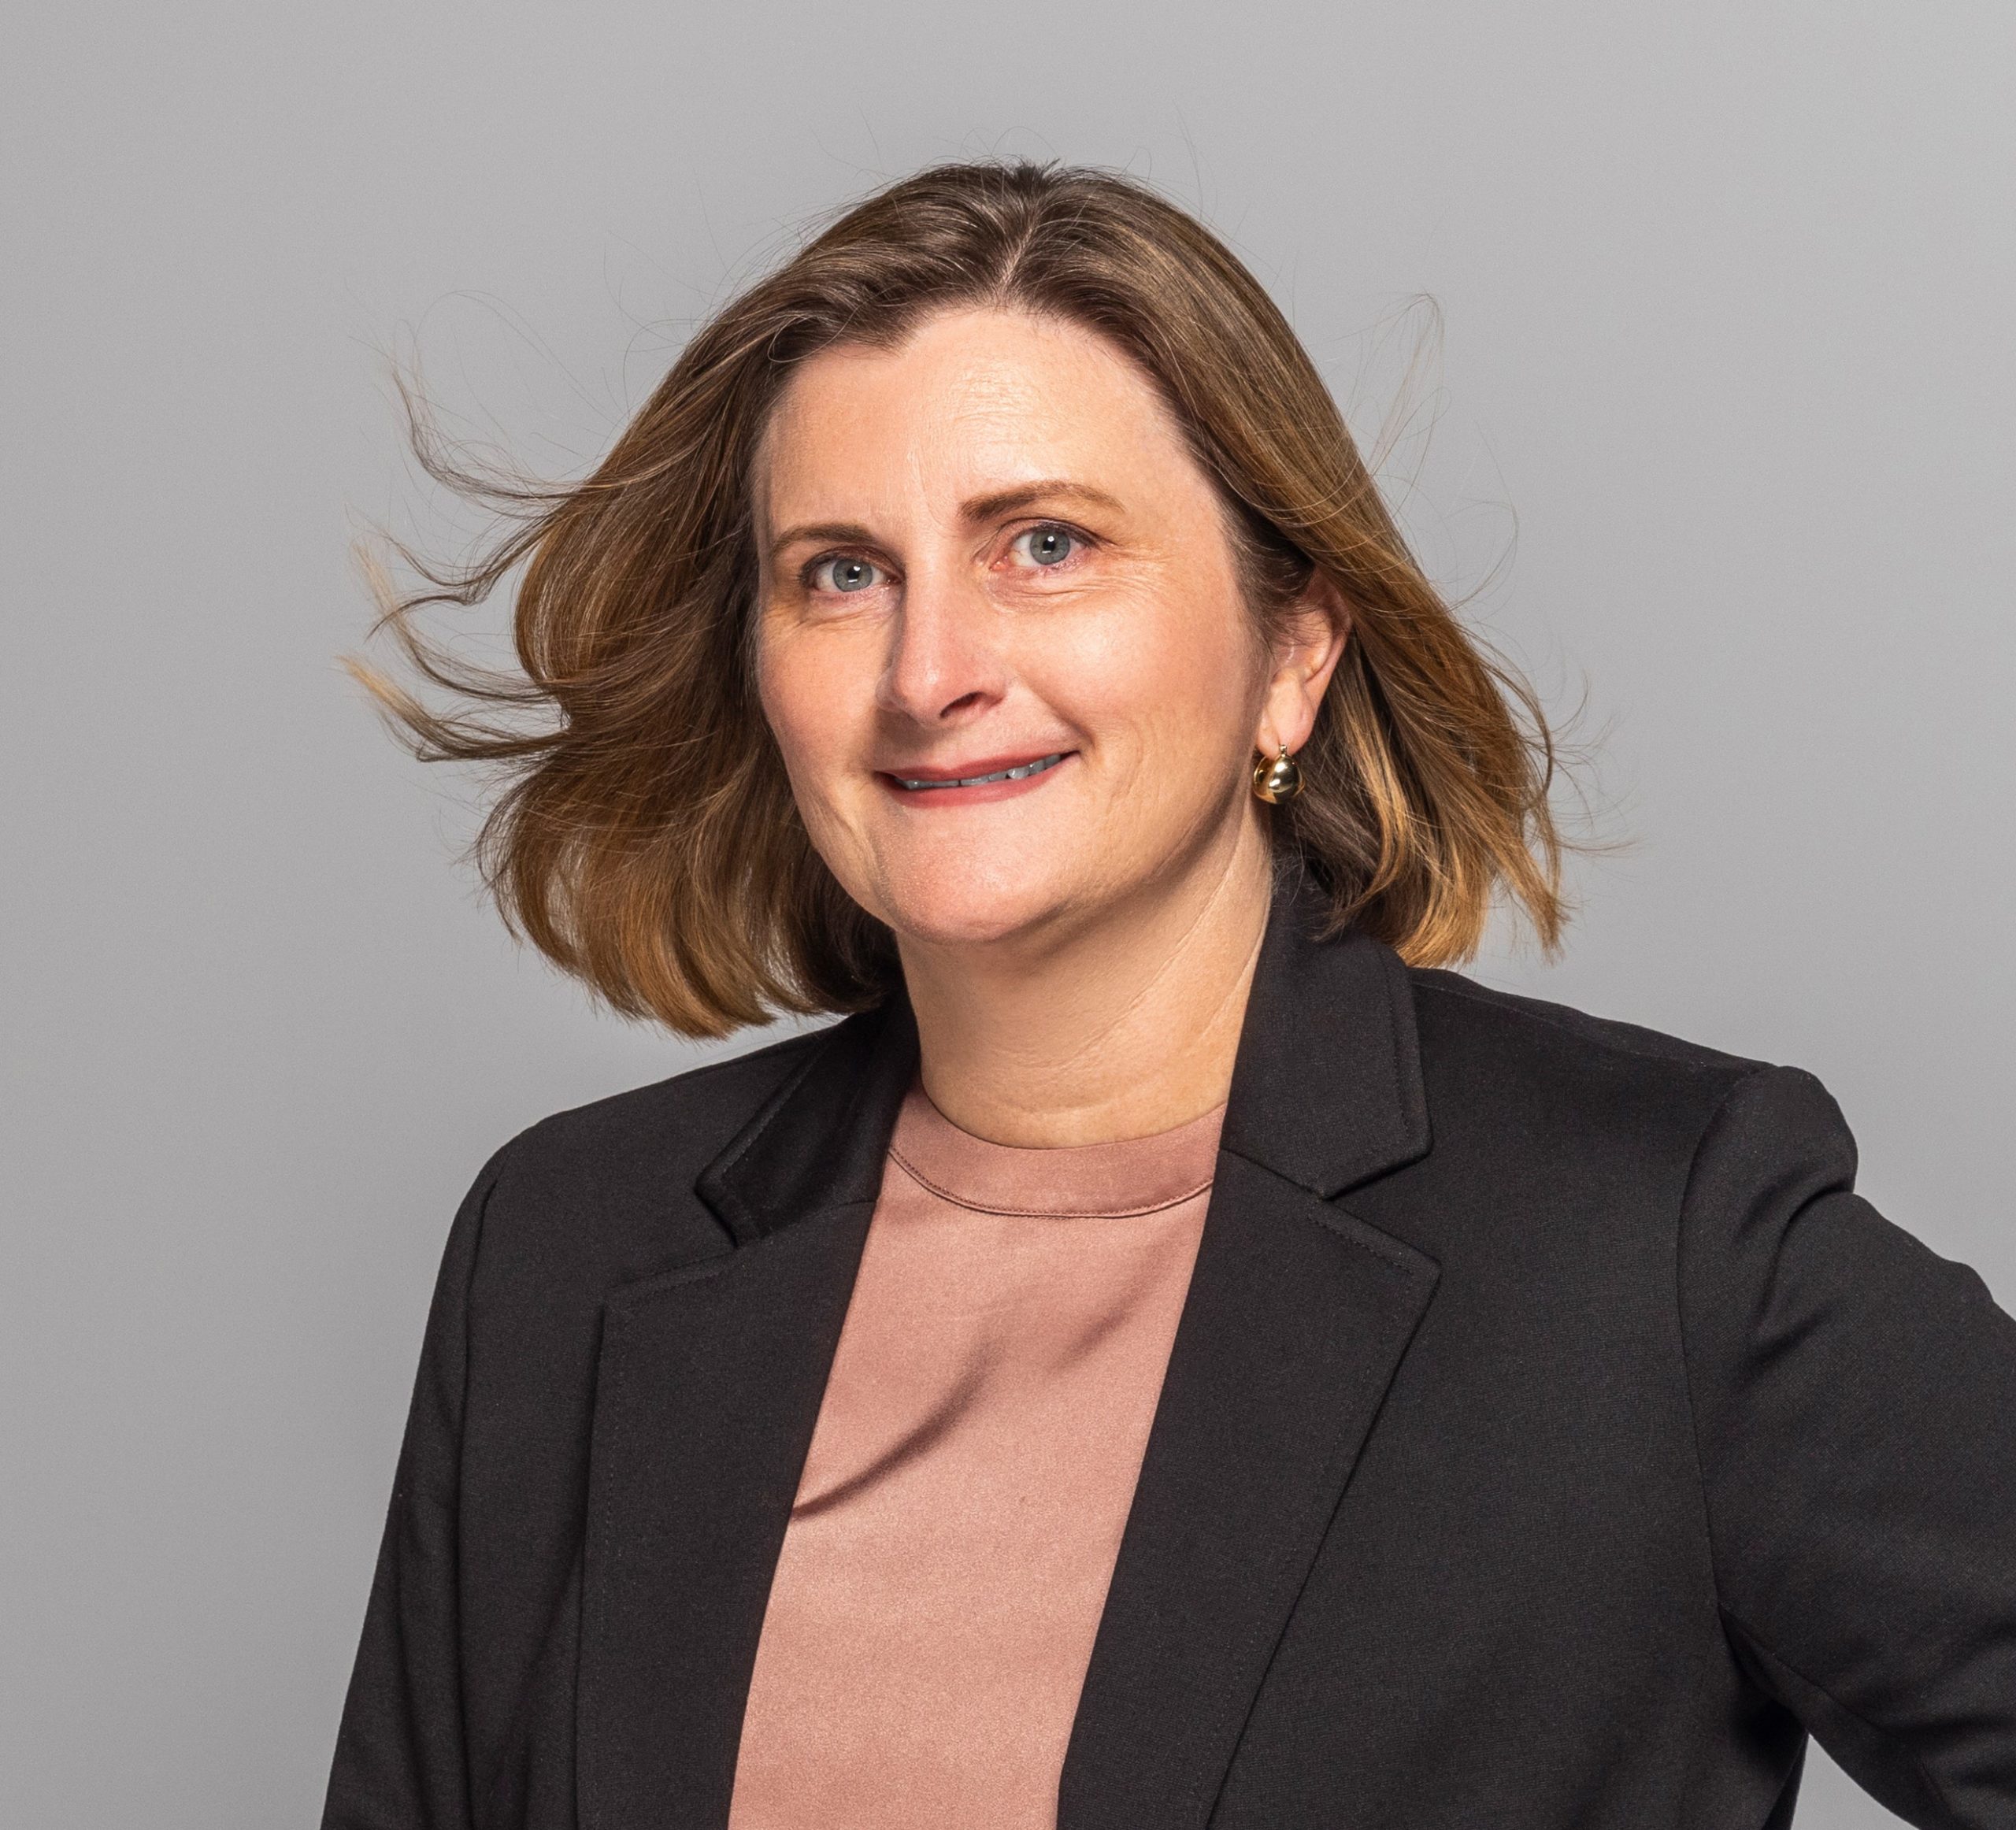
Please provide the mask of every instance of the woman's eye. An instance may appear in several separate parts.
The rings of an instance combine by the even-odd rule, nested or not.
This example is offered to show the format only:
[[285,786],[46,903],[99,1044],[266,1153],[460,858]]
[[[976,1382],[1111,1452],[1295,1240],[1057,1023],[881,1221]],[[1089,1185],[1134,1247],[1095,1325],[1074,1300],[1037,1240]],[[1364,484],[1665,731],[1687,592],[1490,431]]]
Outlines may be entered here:
[[810,580],[814,588],[850,594],[865,591],[884,580],[880,568],[863,558],[836,556],[817,561],[812,569]]
[[1011,550],[1024,557],[1028,563],[1038,567],[1054,567],[1069,558],[1080,542],[1070,531],[1058,526],[1040,526],[1019,534],[1011,544]]

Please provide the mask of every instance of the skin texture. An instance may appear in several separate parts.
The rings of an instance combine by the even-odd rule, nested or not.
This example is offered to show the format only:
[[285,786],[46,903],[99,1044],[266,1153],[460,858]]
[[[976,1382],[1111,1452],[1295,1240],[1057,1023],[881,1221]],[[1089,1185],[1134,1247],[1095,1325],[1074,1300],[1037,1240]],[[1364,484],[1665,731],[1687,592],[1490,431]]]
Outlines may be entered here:
[[[753,480],[763,572],[757,647],[761,697],[813,844],[848,892],[895,931],[919,1028],[925,1089],[954,1124],[995,1143],[1053,1147],[1147,1135],[1188,1121],[1224,1099],[1269,895],[1266,809],[1248,785],[1255,754],[1304,742],[1349,628],[1344,607],[1325,583],[1313,587],[1288,643],[1265,652],[1242,604],[1223,507],[1153,383],[1115,345],[1075,323],[986,308],[937,314],[893,350],[839,347],[801,365],[771,417]],[[1062,762],[1019,783],[905,791],[891,778],[967,775],[1063,752]]]

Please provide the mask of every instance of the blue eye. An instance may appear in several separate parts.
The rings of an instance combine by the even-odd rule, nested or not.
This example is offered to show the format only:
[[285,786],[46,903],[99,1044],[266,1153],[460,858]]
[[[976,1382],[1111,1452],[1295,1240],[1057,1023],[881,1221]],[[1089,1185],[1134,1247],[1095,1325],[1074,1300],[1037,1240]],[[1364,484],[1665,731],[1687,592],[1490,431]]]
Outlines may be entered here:
[[1031,563],[1040,567],[1052,567],[1062,563],[1070,556],[1077,544],[1077,538],[1067,529],[1053,525],[1033,528],[1017,537],[1014,546],[1025,553]]
[[858,593],[883,581],[880,569],[869,561],[858,558],[837,557],[818,561],[812,570],[812,582],[815,586],[845,594]]

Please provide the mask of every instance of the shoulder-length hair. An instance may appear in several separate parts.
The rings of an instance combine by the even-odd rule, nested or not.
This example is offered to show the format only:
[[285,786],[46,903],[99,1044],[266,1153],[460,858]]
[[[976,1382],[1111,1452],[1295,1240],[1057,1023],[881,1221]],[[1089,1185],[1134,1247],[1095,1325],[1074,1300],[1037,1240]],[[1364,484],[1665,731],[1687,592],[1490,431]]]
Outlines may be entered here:
[[[431,568],[402,548],[427,588],[384,598],[382,618],[419,674],[450,702],[430,705],[371,668],[358,669],[418,756],[498,765],[505,779],[476,845],[484,876],[511,927],[624,1013],[654,1017],[683,1035],[715,1037],[777,1014],[857,1010],[881,1001],[900,976],[892,934],[847,896],[810,843],[756,694],[752,632],[758,576],[750,501],[750,465],[771,408],[799,361],[837,343],[894,344],[928,313],[980,304],[1055,315],[1101,332],[1155,381],[1222,498],[1257,632],[1270,635],[1317,572],[1332,581],[1351,613],[1348,643],[1299,761],[1306,791],[1269,811],[1278,864],[1300,864],[1329,897],[1334,924],[1366,929],[1417,965],[1456,962],[1475,952],[1495,898],[1508,895],[1551,949],[1562,924],[1559,838],[1547,804],[1555,748],[1532,690],[1466,632],[1409,551],[1319,374],[1280,310],[1226,246],[1191,216],[1132,180],[1088,169],[984,161],[930,169],[870,195],[706,321],[592,474],[577,484],[533,488],[476,476],[449,455],[414,405],[415,449],[432,475],[508,513],[507,534],[466,569]],[[413,624],[426,605],[477,602],[523,564],[514,609],[517,675],[458,664]]]

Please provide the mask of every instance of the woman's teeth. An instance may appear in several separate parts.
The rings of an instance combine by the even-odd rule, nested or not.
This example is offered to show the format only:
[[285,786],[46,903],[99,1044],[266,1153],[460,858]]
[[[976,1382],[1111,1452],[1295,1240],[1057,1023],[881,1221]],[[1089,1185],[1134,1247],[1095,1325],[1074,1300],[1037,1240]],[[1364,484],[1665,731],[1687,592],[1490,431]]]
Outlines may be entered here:
[[967,777],[947,780],[927,780],[895,777],[900,785],[906,790],[918,791],[958,787],[1009,780],[1019,780],[1046,771],[1062,760],[1065,753],[1056,753],[1031,761],[990,773]]

